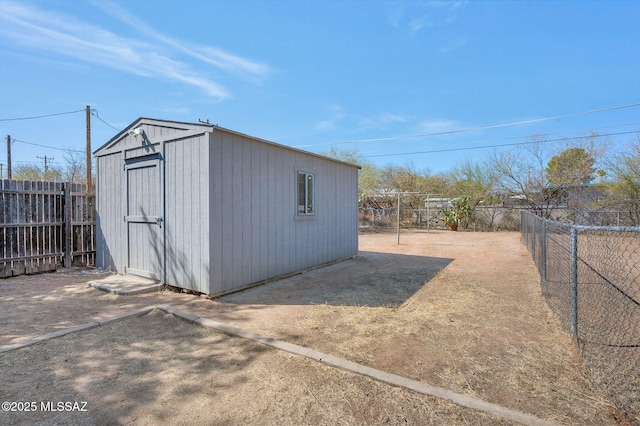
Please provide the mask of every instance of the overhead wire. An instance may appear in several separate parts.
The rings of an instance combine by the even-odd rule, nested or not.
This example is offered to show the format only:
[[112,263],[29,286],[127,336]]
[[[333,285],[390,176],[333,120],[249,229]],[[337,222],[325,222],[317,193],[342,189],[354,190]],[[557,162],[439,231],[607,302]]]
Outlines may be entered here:
[[[15,118],[8,118],[0,119],[0,121],[11,121],[26,120],[37,119],[56,116],[72,114],[87,111],[84,109],[81,110],[64,112],[35,116]],[[78,150],[63,148],[21,140],[13,137],[12,142],[16,142],[51,149],[68,152],[84,153],[84,150]],[[97,109],[91,109],[91,113],[101,122],[117,131],[122,130],[113,126],[100,117]]]
[[72,152],[84,153],[86,151],[82,150],[78,150],[62,148],[41,144],[30,142],[18,139],[13,138],[11,142],[17,142],[26,144],[36,146],[52,149],[61,151]]
[[[311,145],[303,145],[297,147],[307,147],[372,142],[386,141],[427,137],[437,136],[514,126],[570,117],[604,112],[640,106],[640,103],[630,104],[598,109],[594,110],[521,121],[505,123],[439,132],[400,136],[333,142]],[[399,153],[375,154],[362,156],[367,158],[378,157],[408,155],[431,153],[460,151],[531,144],[536,142],[529,141],[509,144],[496,144],[470,147],[466,147]],[[86,109],[35,116],[15,118],[2,118],[0,121],[11,121],[36,119],[84,112]],[[85,152],[79,150],[67,149],[25,141],[18,139],[13,139],[13,141],[62,151],[75,152]],[[91,109],[91,113],[100,121],[104,124],[117,131],[121,130],[110,124],[100,117],[97,109]],[[544,143],[548,142],[564,140],[574,140],[584,138],[584,137],[569,137],[539,141]],[[612,133],[598,136],[609,136],[636,133],[637,131],[627,132]],[[506,138],[509,139],[515,139],[520,137]],[[610,127],[620,127],[618,126],[607,126]],[[626,126],[627,124],[619,126]]]
[[[23,117],[13,118],[0,118],[0,121],[14,121],[29,120],[45,118],[56,116],[72,114],[78,113],[87,111],[85,108],[80,110],[70,111],[34,116]],[[90,110],[93,115],[100,121],[106,125],[117,131],[121,130],[110,124],[100,117],[97,109],[94,108]]]
[[[524,145],[531,144],[575,140],[591,138],[594,135],[586,135],[588,136],[567,137],[552,139],[547,139],[523,142],[502,144],[496,144],[470,147],[450,148],[433,150],[396,153],[383,154],[363,155],[364,158],[381,157],[407,155],[413,155],[435,153],[451,152],[460,151],[493,148]],[[639,133],[640,129],[632,131],[603,134],[596,135],[602,137],[622,135]]]
[[72,111],[66,112],[62,112],[43,115],[15,118],[0,118],[0,121],[11,121],[30,120],[50,117],[63,115],[72,114],[83,112],[86,111],[83,109],[81,110]]
[[[12,160],[12,163],[34,164],[38,163],[38,161],[18,160]],[[64,164],[66,163],[62,161],[58,161],[48,160],[48,163],[55,164]]]
[[[596,131],[600,130],[640,125],[640,122],[630,122],[632,123],[627,123],[615,125],[604,126],[596,128],[567,130],[567,131],[543,133],[533,133],[528,135],[514,136],[498,138],[494,138],[471,141],[477,143],[502,141],[511,140],[522,140],[522,139],[535,137],[539,139],[541,138],[550,137],[554,135],[581,134],[587,135],[584,137],[603,136]],[[561,140],[565,140],[570,137],[565,137]],[[462,143],[469,143],[469,141],[459,142]],[[403,155],[401,154],[388,153],[395,155]]]
[[91,109],[91,113],[100,121],[111,128],[119,132],[119,131],[123,130],[115,127],[104,120],[99,116],[98,111],[97,109]]
[[298,148],[319,146],[374,142],[387,141],[418,138],[447,135],[452,134],[469,132],[507,127],[515,126],[559,119],[578,116],[598,113],[616,110],[636,107],[640,106],[640,103],[629,104],[593,110],[574,113],[553,116],[527,120],[475,127],[450,130],[446,131],[411,135],[364,139],[344,141],[329,142],[320,144],[295,146]]

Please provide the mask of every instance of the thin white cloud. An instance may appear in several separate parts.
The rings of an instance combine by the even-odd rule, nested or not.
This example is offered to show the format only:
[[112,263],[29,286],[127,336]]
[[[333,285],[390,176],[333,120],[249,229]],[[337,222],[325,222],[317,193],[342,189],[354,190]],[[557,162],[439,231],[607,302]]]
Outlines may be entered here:
[[[0,33],[1,38],[23,48],[69,57],[81,62],[96,64],[136,75],[183,84],[198,88],[211,97],[222,99],[231,98],[231,93],[211,77],[213,73],[211,69],[202,69],[204,64],[208,64],[230,73],[246,76],[255,81],[265,78],[269,72],[268,67],[230,54],[214,47],[202,46],[198,48],[200,53],[156,32],[138,21],[136,23],[148,29],[147,38],[153,32],[153,38],[165,40],[164,47],[153,40],[126,38],[100,27],[88,24],[68,15],[47,11],[20,3],[6,1],[0,3],[0,25],[4,29]],[[200,61],[194,64],[179,60],[180,52]]]
[[442,27],[455,22],[458,18],[461,11],[467,2],[465,1],[454,2],[446,1],[427,1],[429,2],[409,3],[403,3],[403,8],[393,8],[389,13],[389,21],[393,27],[399,28],[406,27],[412,32],[416,32],[426,28],[431,28]]
[[[450,26],[459,19],[460,15],[463,11],[467,1],[450,2],[451,1],[427,1],[429,2],[411,3],[403,3],[404,7],[400,8],[395,7],[390,10],[388,17],[391,26],[395,28],[407,31],[412,35],[416,35],[430,30],[435,31],[443,29]],[[463,46],[466,44],[466,37],[454,37],[450,42],[440,43],[442,45],[436,50],[441,53],[445,53]]]
[[314,126],[316,130],[325,131],[331,130],[336,128],[338,122],[342,121],[346,116],[345,110],[342,106],[337,104],[333,104],[328,107],[330,117],[320,121]]
[[334,129],[336,124],[335,120],[331,119],[327,119],[319,122],[315,125],[316,130],[324,131]]
[[463,127],[460,122],[452,120],[444,119],[429,119],[421,122],[418,127],[418,133],[423,134],[434,134],[448,132],[452,131],[457,130]]
[[360,118],[358,124],[361,129],[361,131],[366,130],[370,130],[374,129],[379,130],[383,130],[396,123],[404,123],[408,121],[407,117],[401,115],[389,113],[383,113],[375,116],[369,117],[364,117]]
[[422,29],[425,25],[432,26],[434,25],[430,23],[429,23],[426,16],[424,16],[419,18],[413,19],[409,22],[409,28],[412,32],[416,32]]
[[408,122],[409,118],[398,114],[388,113],[387,112],[367,117],[356,117],[352,115],[348,115],[343,107],[337,104],[333,104],[328,107],[329,117],[316,123],[315,128],[317,130],[324,131],[333,130],[337,128],[339,124],[350,129],[349,133],[359,133],[372,130],[386,130],[394,124]]
[[93,1],[92,4],[134,28],[144,35],[155,39],[193,58],[208,64],[212,65],[237,76],[249,79],[254,82],[261,82],[270,75],[271,69],[266,65],[237,56],[216,47],[199,45],[190,43],[185,43],[164,34],[156,30],[132,14],[115,2],[99,1]]

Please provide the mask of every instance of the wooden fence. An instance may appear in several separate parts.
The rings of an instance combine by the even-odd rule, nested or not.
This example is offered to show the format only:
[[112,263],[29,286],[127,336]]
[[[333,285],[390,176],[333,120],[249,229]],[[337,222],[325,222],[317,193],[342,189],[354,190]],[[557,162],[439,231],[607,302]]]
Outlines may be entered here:
[[31,274],[55,270],[60,266],[95,266],[95,195],[86,193],[86,185],[55,182],[39,182],[0,180],[0,278],[26,274]]

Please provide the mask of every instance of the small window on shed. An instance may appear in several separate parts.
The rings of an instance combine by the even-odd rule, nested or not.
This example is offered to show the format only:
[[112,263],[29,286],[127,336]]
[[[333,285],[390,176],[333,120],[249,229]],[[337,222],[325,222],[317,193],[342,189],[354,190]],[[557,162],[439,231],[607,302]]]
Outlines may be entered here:
[[314,174],[303,172],[298,172],[298,215],[310,215],[315,213],[314,196]]

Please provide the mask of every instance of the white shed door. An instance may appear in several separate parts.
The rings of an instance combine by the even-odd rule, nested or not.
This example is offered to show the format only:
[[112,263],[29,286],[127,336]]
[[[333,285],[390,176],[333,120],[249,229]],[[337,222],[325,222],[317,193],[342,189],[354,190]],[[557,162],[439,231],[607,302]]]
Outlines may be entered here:
[[132,274],[163,281],[164,257],[163,192],[161,166],[161,161],[159,157],[143,159],[129,160],[125,163],[126,180],[126,194],[127,204],[125,220],[127,226],[128,256],[126,273]]

